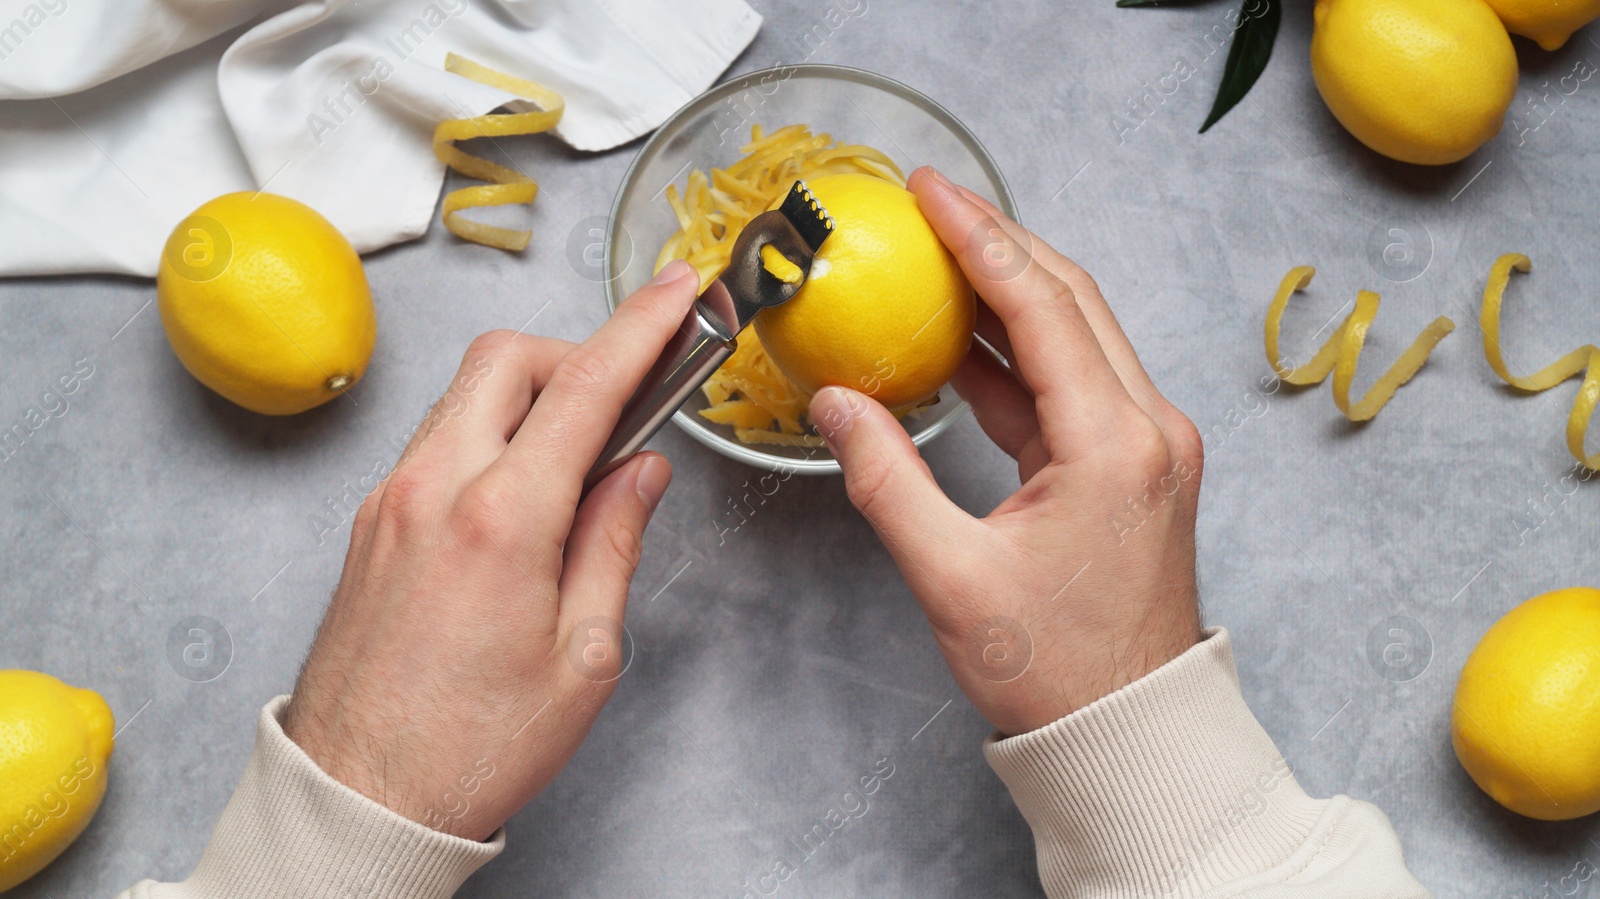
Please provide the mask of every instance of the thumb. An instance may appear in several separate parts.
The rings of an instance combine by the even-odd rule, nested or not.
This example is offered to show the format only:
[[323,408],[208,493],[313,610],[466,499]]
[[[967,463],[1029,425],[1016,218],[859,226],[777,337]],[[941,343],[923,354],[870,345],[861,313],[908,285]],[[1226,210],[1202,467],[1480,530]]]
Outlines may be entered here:
[[830,386],[818,391],[810,403],[811,418],[843,469],[847,492],[852,502],[875,529],[909,580],[913,573],[930,573],[937,560],[951,558],[948,549],[960,542],[961,534],[975,521],[944,494],[904,428],[886,408],[873,399],[848,388]]

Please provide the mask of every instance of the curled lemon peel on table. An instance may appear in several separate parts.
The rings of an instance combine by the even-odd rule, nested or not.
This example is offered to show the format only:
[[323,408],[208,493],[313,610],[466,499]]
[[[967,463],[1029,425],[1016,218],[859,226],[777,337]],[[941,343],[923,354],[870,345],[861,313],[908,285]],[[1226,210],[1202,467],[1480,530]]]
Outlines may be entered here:
[[1600,470],[1600,453],[1587,455],[1584,441],[1600,395],[1600,348],[1590,343],[1573,350],[1543,369],[1529,376],[1515,376],[1508,370],[1499,341],[1500,321],[1503,296],[1513,270],[1523,273],[1531,272],[1531,260],[1523,254],[1510,253],[1500,256],[1493,265],[1485,288],[1479,322],[1484,334],[1484,349],[1487,362],[1499,377],[1515,388],[1529,392],[1542,392],[1583,373],[1584,379],[1574,400],[1567,424],[1566,435],[1569,452],[1589,470]]
[[460,214],[464,210],[482,207],[533,203],[538,191],[538,184],[524,173],[466,153],[455,146],[455,142],[480,137],[522,136],[550,130],[561,120],[565,103],[559,94],[539,84],[511,76],[449,52],[444,70],[529,100],[541,107],[539,111],[490,114],[441,122],[434,131],[433,150],[440,161],[466,176],[492,183],[453,190],[443,199],[442,218],[446,228],[462,239],[508,251],[522,251],[530,241],[532,232],[478,223]]
[[[729,263],[735,239],[752,218],[776,206],[796,180],[846,173],[868,174],[904,187],[905,175],[886,153],[865,145],[837,144],[828,133],[813,134],[805,124],[792,124],[768,133],[759,125],[752,126],[751,141],[740,148],[743,157],[725,168],[691,171],[681,193],[676,184],[668,185],[664,193],[680,228],[666,240],[655,262],[656,272],[673,259],[683,259],[697,270],[702,286],[717,278]],[[792,383],[766,353],[752,327],[738,335],[738,349],[701,388],[710,406],[698,413],[709,421],[734,427],[734,436],[743,443],[812,447],[825,446],[821,438],[805,433],[810,395]],[[793,283],[802,272],[770,245],[761,252],[764,267],[778,279]],[[916,414],[916,410],[902,410],[896,415]]]
[[1306,365],[1292,368],[1283,362],[1279,347],[1281,321],[1291,297],[1309,284],[1316,271],[1312,266],[1297,266],[1285,276],[1269,308],[1265,323],[1265,347],[1268,362],[1282,380],[1293,385],[1303,386],[1321,383],[1331,371],[1333,377],[1332,391],[1337,408],[1353,423],[1371,420],[1389,401],[1398,389],[1410,380],[1427,361],[1434,347],[1456,327],[1451,319],[1442,315],[1429,324],[1361,399],[1352,405],[1349,394],[1367,333],[1378,312],[1381,296],[1371,291],[1359,291],[1354,309]]

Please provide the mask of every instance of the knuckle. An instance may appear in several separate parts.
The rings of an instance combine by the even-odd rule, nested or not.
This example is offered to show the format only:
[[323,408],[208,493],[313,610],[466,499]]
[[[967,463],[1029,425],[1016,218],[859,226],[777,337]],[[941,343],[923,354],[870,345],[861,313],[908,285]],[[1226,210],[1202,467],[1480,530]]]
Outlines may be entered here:
[[1020,273],[1033,263],[1032,244],[1034,235],[1020,225],[1003,216],[987,215],[975,224],[966,242],[965,249],[969,264],[979,272],[980,276],[996,280],[1008,280]]
[[1056,315],[1064,315],[1068,310],[1077,308],[1077,297],[1076,292],[1068,282],[1052,275],[1045,284],[1046,308]]
[[520,336],[518,332],[507,329],[496,329],[481,334],[474,338],[469,345],[466,355],[469,358],[496,357],[503,354],[509,350],[513,342]]
[[1182,469],[1178,474],[1186,476],[1197,475],[1203,470],[1204,456],[1203,436],[1198,428],[1185,414],[1173,407],[1168,408],[1166,428],[1169,434],[1174,467]]
[[387,489],[375,491],[362,501],[353,519],[352,534],[364,536],[371,533],[376,524],[382,495]]
[[680,324],[684,317],[683,304],[675,299],[670,291],[654,291],[642,297],[642,302],[638,309],[655,327],[662,329]]
[[511,511],[516,506],[504,487],[487,478],[480,478],[461,492],[452,511],[450,530],[453,537],[459,542],[471,545],[487,544],[494,534],[508,533],[516,517]]
[[[627,646],[627,632],[620,619],[604,612],[588,615],[570,625],[563,623],[557,641],[573,673],[583,680],[604,686],[624,673],[630,653]],[[599,701],[604,702],[604,696],[599,696]]]
[[1076,285],[1077,290],[1103,299],[1104,296],[1095,278],[1086,270],[1076,262],[1063,256],[1064,263],[1062,276],[1063,280]]
[[618,379],[615,363],[604,354],[596,350],[580,345],[569,352],[557,365],[551,380],[552,387],[558,390],[588,396],[604,390]]
[[633,527],[624,525],[607,528],[604,532],[612,554],[631,572],[636,568],[642,555],[642,534]]
[[619,653],[611,653],[602,658],[587,663],[587,672],[589,680],[607,683],[617,680],[623,674],[623,662]]
[[621,623],[607,617],[594,617],[581,622],[570,632],[567,639],[568,656],[575,670],[584,680],[605,685],[619,678],[624,673],[625,661]]
[[1140,475],[1151,478],[1159,478],[1168,474],[1173,465],[1173,453],[1166,436],[1155,420],[1136,407],[1121,427],[1122,437],[1119,453],[1125,458],[1131,460]]
[[874,454],[858,462],[847,480],[847,494],[858,510],[870,521],[877,521],[880,515],[886,512],[886,506],[890,501],[895,473],[892,461],[883,456]]
[[1052,274],[1045,281],[1042,292],[1043,302],[1033,307],[1040,329],[1057,333],[1071,333],[1080,338],[1086,337],[1091,340],[1096,340],[1079,306],[1078,296],[1072,285]]
[[1083,324],[1077,303],[1077,296],[1071,285],[1054,274],[1041,269],[1039,279],[1026,289],[1013,294],[1009,315],[1003,315],[1009,332],[1019,328],[1050,337],[1083,329]]
[[426,473],[414,467],[407,467],[393,474],[383,492],[374,515],[379,525],[386,525],[402,533],[411,532],[423,527],[432,515],[435,501]]

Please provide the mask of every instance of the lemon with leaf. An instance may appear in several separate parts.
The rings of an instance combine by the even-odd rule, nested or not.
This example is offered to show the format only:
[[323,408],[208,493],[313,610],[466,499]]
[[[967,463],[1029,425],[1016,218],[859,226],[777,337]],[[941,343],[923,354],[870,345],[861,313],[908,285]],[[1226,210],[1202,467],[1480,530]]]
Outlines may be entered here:
[[1376,152],[1403,162],[1432,165],[1448,164],[1463,159],[1496,134],[1515,95],[1519,68],[1509,36],[1492,8],[1482,0],[1316,0],[1310,62],[1316,86],[1331,112],[1352,135]]

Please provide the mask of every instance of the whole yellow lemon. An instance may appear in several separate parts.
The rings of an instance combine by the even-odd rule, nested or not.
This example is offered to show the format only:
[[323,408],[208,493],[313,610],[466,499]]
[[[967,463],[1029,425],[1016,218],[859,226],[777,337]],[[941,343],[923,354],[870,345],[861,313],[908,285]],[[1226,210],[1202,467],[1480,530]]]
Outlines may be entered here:
[[1510,39],[1494,12],[1483,0],[1316,0],[1311,51],[1312,72],[1319,91],[1331,112],[1352,135],[1378,153],[1404,162],[1435,165],[1460,161],[1497,133],[1516,91],[1518,67]]
[[109,706],[95,691],[71,687],[50,675],[24,670],[0,670],[0,825],[0,894],[27,880],[53,861],[83,832],[98,809],[107,787],[107,763],[113,746],[113,718]]
[[798,385],[812,393],[824,386],[845,386],[872,396],[892,410],[930,399],[948,381],[969,350],[976,314],[975,295],[959,266],[921,213],[914,195],[898,185],[865,174],[841,174],[809,179],[807,186],[833,219],[836,227],[823,244],[801,289],[786,303],[763,311],[755,320],[757,336],[774,362]]
[[321,405],[350,388],[364,373],[376,339],[376,320],[369,287],[359,257],[347,239],[315,210],[295,200],[267,193],[242,192],[220,196],[202,205],[174,229],[163,250],[156,283],[159,308],[169,342],[184,367],[204,384],[240,406],[267,415],[290,415]]
[[1460,762],[1475,782],[1500,804],[1521,815],[1544,820],[1565,820],[1600,811],[1600,589],[1572,588],[1549,592],[1522,603],[1489,628],[1464,665],[1455,693],[1451,729],[1453,746]]
[[1563,46],[1575,30],[1600,16],[1600,0],[1487,0],[1509,32],[1535,40],[1544,50],[1553,51]]

